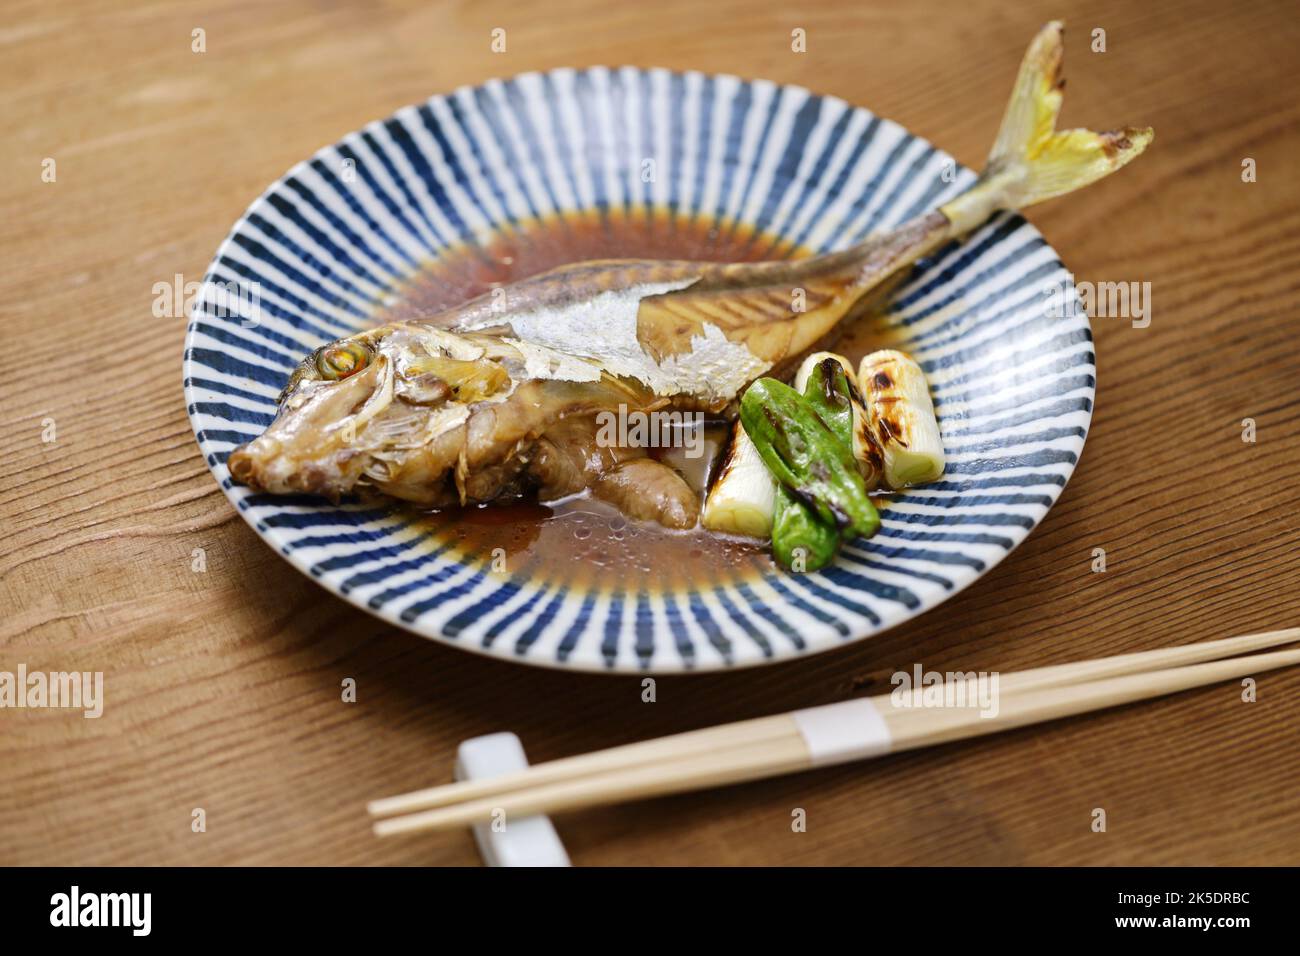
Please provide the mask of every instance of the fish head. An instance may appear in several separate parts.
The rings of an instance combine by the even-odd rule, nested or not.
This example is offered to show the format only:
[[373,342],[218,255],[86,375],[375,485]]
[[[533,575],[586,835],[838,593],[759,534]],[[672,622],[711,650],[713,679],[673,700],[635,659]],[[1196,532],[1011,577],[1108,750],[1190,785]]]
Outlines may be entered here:
[[501,355],[468,337],[416,324],[397,323],[341,338],[316,349],[299,364],[279,396],[277,415],[262,435],[233,451],[227,463],[233,479],[256,490],[279,494],[307,493],[336,500],[435,440],[439,433],[465,420],[471,404],[508,391],[513,383]]

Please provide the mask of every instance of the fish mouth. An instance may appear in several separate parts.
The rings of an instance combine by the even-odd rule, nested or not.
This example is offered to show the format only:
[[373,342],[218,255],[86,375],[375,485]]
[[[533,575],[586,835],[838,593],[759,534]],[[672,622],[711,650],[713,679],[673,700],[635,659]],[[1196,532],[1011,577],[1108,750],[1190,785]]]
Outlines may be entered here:
[[266,490],[260,486],[254,455],[244,446],[238,446],[230,455],[227,460],[227,466],[232,478],[236,483],[244,485],[258,491]]
[[258,492],[284,493],[299,490],[293,487],[295,469],[291,467],[280,449],[280,443],[264,435],[233,450],[227,460],[227,467],[233,480]]
[[226,463],[233,480],[257,492],[277,494],[304,494],[321,496],[337,503],[346,494],[353,490],[364,462],[355,459],[369,459],[364,453],[346,449],[318,458],[300,459],[282,449],[280,443],[273,438],[263,436],[233,450]]

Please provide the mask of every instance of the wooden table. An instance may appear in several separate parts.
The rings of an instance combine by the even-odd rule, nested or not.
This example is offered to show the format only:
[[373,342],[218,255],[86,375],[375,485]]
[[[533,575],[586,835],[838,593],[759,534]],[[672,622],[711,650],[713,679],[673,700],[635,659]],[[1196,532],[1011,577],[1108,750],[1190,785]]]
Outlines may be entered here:
[[[98,721],[63,710],[0,710],[0,863],[475,864],[468,833],[378,842],[362,813],[365,800],[447,778],[460,739],[505,728],[519,732],[534,760],[886,689],[895,668],[1011,670],[1300,622],[1300,401],[1297,63],[1295,4],[1003,2],[783,4],[758,0],[620,5],[558,0],[529,15],[497,3],[58,3],[13,0],[1,26],[0,302],[9,372],[0,384],[7,453],[0,492],[0,669],[104,671],[106,707]],[[1031,215],[1080,280],[1151,282],[1151,326],[1098,318],[1099,396],[1086,454],[1059,503],[1024,545],[967,592],[881,638],[799,662],[744,672],[659,679],[656,704],[642,703],[639,678],[559,673],[494,662],[395,630],[337,600],[283,562],[235,514],[200,459],[183,406],[179,369],[185,319],[153,314],[155,282],[197,281],[231,223],[270,180],[323,144],[406,103],[490,76],[561,65],[634,64],[728,72],[798,83],[872,107],[978,166],[993,133],[1020,53],[1038,25],[1055,14],[1069,19],[1067,124],[1152,124],[1159,135],[1150,153],[1110,182]],[[1232,683],[1118,711],[863,765],[559,818],[559,828],[576,864],[1300,864],[1300,670],[1263,675],[1253,704]],[[507,54],[489,52],[492,28],[507,28]],[[807,30],[807,54],[790,52],[791,29]],[[357,680],[357,703],[341,702],[341,681]],[[1090,52],[1092,29],[1106,30],[1106,53]],[[791,832],[794,809],[806,810],[807,832]],[[1094,548],[1106,549],[1107,571],[1093,573]],[[1256,160],[1257,182],[1242,182],[1245,158]],[[1094,808],[1106,810],[1107,832],[1093,832]],[[195,807],[206,811],[206,832],[191,831]],[[1255,419],[1257,441],[1242,441],[1244,418]],[[207,52],[191,51],[201,27]]]

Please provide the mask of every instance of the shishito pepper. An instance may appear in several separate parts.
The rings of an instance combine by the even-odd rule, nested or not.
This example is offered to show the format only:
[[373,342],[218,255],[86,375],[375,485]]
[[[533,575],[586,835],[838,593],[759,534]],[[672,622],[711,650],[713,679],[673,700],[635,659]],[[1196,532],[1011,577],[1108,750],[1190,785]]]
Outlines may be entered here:
[[[769,470],[791,497],[806,506],[810,516],[835,534],[868,536],[879,528],[879,517],[866,491],[852,451],[815,411],[813,404],[790,387],[770,378],[761,378],[750,386],[741,401],[741,422]],[[835,541],[810,530],[802,516],[788,515],[789,529],[807,535],[817,546],[806,551],[806,569],[812,569],[815,559],[830,560],[823,543],[831,543],[829,554],[833,555]],[[773,531],[775,554],[785,564],[795,545],[780,542],[778,531],[781,526],[780,515]]]
[[[809,505],[798,499],[783,485],[777,485],[772,530],[773,553],[782,566],[799,571],[818,570],[831,562],[839,546],[840,534],[837,528],[817,519]],[[804,397],[835,436],[847,447],[852,447],[853,411],[846,372],[836,359],[828,357],[819,361],[810,356],[795,379],[796,389],[802,387]]]
[[[826,358],[812,364],[802,388],[803,397],[808,401],[813,410],[844,445],[851,450],[853,427],[853,412],[848,375],[842,365],[834,358]],[[801,384],[797,376],[795,384],[797,390]]]
[[795,497],[784,485],[777,484],[772,529],[772,553],[783,567],[798,571],[814,571],[830,563],[838,549],[840,534],[834,526],[818,520],[809,506]]

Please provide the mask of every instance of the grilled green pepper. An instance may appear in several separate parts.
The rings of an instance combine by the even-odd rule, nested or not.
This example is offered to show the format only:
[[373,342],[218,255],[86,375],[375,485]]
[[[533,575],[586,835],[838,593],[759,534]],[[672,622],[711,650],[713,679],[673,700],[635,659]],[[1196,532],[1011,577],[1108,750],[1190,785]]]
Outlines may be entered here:
[[777,484],[772,531],[773,554],[783,567],[800,572],[817,570],[825,566],[834,558],[840,539],[839,531],[832,525],[819,521],[809,506],[793,496],[785,486]]
[[[817,519],[809,506],[796,498],[782,485],[778,485],[775,501],[772,532],[773,553],[782,566],[797,571],[815,571],[830,563],[838,550],[840,535],[836,528]],[[848,379],[843,367],[835,359],[826,359],[813,365],[807,376],[804,395],[815,412],[845,446],[852,448],[853,409],[850,401]]]
[[844,367],[832,357],[816,363],[809,374],[802,394],[829,429],[851,452],[853,437],[853,408],[850,396],[850,383]]
[[769,378],[761,378],[750,386],[741,400],[741,422],[763,460],[778,482],[797,500],[805,504],[816,519],[841,533],[864,536],[873,534],[879,528],[879,516],[868,496],[851,450],[818,415],[810,402],[789,386]]

